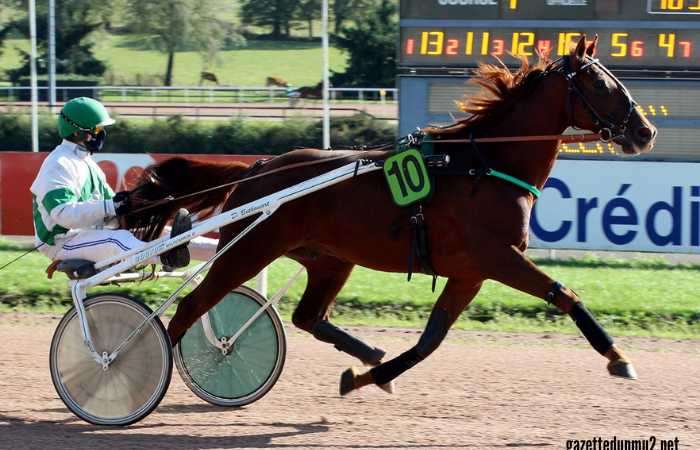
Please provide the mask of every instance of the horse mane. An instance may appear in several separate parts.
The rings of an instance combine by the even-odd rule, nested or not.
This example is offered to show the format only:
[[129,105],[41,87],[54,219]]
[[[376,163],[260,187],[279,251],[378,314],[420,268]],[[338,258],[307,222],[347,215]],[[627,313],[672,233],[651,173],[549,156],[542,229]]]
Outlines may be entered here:
[[501,122],[517,102],[525,98],[532,92],[534,87],[541,79],[540,75],[551,68],[552,62],[538,51],[538,61],[532,66],[526,56],[511,55],[520,61],[520,68],[514,73],[498,58],[500,65],[490,64],[479,62],[478,67],[474,72],[476,76],[468,81],[482,89],[478,92],[465,95],[465,101],[456,103],[462,111],[472,116],[455,120],[455,125],[444,128],[430,127],[425,130],[432,134],[445,134],[470,130],[480,130],[487,129]]
[[[197,220],[203,220],[216,214],[235,187],[231,183],[241,178],[250,166],[241,162],[219,163],[193,160],[182,157],[174,157],[159,163],[152,164],[145,168],[134,184],[139,188],[134,190],[131,198],[134,205],[134,211],[125,216],[125,226],[139,239],[147,241],[160,237],[166,223],[171,220],[180,208],[185,208],[192,214],[197,214]],[[174,200],[167,200],[170,196]]]

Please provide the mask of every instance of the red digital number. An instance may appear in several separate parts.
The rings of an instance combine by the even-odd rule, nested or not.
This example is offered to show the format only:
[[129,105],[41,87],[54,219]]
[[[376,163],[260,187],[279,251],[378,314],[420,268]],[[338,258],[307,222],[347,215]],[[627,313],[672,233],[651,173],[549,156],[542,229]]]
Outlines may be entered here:
[[492,41],[493,47],[494,50],[491,53],[492,55],[499,56],[503,55],[505,51],[505,41],[500,39],[496,39]]
[[414,52],[414,39],[407,39],[406,48],[406,54],[408,55],[412,55]]
[[552,49],[552,44],[550,40],[539,40],[537,43],[537,47],[540,52],[543,56],[548,56]]
[[678,44],[683,48],[682,52],[682,56],[685,58],[689,58],[691,55],[691,42],[689,41],[679,41]]
[[643,49],[644,42],[642,41],[632,41],[631,46],[630,55],[633,57],[642,57],[644,54],[644,47]]
[[455,39],[451,39],[447,40],[446,54],[449,55],[456,55],[458,54],[459,40]]

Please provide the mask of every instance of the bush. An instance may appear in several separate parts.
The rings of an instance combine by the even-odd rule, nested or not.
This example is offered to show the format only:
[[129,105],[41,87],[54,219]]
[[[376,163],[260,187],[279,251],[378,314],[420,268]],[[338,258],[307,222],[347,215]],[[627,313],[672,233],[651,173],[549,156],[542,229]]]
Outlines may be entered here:
[[[238,118],[225,122],[194,121],[177,116],[172,116],[166,120],[139,120],[117,119],[117,123],[107,128],[108,136],[104,148],[104,152],[115,153],[196,154],[226,154],[275,155],[285,153],[297,147],[321,148],[322,144],[322,122],[307,122],[296,120],[288,120],[284,122],[270,122],[248,121]],[[331,141],[334,146],[345,147],[372,145],[393,141],[396,137],[396,127],[359,114],[358,116],[331,119]],[[0,151],[31,151],[30,119],[10,113],[0,115]],[[61,141],[57,133],[55,116],[41,114],[40,119],[40,151],[51,151]]]

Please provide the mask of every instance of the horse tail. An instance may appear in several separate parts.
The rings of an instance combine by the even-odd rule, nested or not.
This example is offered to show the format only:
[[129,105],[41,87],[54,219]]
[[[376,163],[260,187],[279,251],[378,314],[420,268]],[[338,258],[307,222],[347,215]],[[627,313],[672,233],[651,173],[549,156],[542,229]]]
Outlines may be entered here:
[[160,236],[166,223],[171,220],[180,208],[185,208],[192,214],[196,214],[199,221],[216,215],[236,185],[230,184],[240,179],[249,168],[247,164],[240,162],[219,163],[193,160],[182,157],[174,157],[159,163],[152,164],[145,168],[135,184],[131,198],[134,205],[134,211],[126,216],[126,228],[130,230],[140,239],[149,241]]

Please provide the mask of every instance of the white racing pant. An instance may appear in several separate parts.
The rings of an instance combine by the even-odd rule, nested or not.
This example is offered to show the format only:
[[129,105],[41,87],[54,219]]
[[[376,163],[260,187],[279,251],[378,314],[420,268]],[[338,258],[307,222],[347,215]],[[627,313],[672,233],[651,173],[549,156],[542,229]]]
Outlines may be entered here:
[[[138,239],[130,232],[126,230],[117,230],[106,229],[85,231],[79,233],[66,242],[53,260],[83,259],[98,262],[116,256],[129,250],[143,246],[147,243]],[[199,236],[191,240],[188,246],[192,260],[201,261],[206,261],[215,256],[218,240]],[[145,262],[147,264],[160,264],[160,255]],[[166,227],[163,235],[168,235],[171,227]]]

